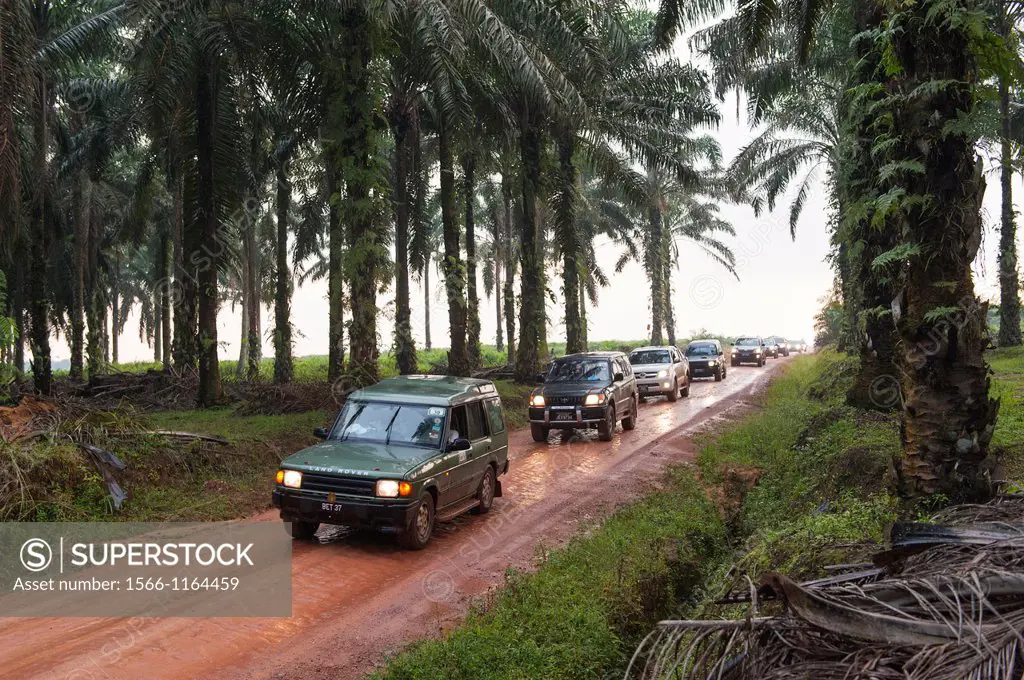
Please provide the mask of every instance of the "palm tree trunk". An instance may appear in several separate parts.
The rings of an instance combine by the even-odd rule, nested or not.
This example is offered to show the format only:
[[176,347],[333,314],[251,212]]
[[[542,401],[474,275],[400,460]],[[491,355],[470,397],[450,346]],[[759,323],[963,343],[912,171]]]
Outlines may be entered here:
[[395,328],[396,362],[400,374],[405,375],[415,373],[417,366],[415,345],[412,333],[409,276],[409,260],[410,198],[409,169],[411,160],[412,142],[416,141],[410,131],[409,104],[403,100],[396,105],[398,109],[393,117],[392,130],[395,141],[393,201],[395,217],[395,254],[396,310]]
[[425,319],[424,320],[425,347],[428,351],[432,349],[431,332],[431,306],[432,302],[431,298],[430,275],[430,271],[432,264],[429,257],[427,261],[424,265],[423,270],[424,306]]
[[71,335],[70,339],[71,359],[69,378],[82,380],[84,367],[85,297],[85,278],[86,260],[89,247],[89,215],[91,196],[91,188],[89,178],[85,172],[78,172],[73,179],[73,203],[75,208],[74,221],[74,256],[73,301],[70,315]]
[[451,375],[466,376],[470,373],[469,358],[467,344],[467,314],[465,292],[465,271],[460,255],[459,232],[456,211],[456,193],[454,163],[451,141],[451,133],[446,122],[442,119],[438,126],[442,225],[445,257],[442,268],[448,302],[451,345],[448,356],[448,370]]
[[[886,78],[887,104],[891,128],[877,127],[882,144],[887,136],[897,142],[888,147],[880,160],[904,165],[919,164],[923,171],[900,178],[877,181],[879,189],[890,192],[895,185],[904,188],[909,196],[928,196],[929,203],[904,204],[886,225],[920,250],[920,255],[906,258],[905,313],[898,314],[897,326],[905,352],[903,384],[905,397],[903,437],[905,454],[900,466],[902,492],[913,499],[940,492],[953,502],[981,500],[991,494],[988,453],[999,402],[989,399],[989,369],[983,357],[986,340],[987,306],[975,297],[971,268],[982,240],[981,208],[984,186],[981,163],[976,159],[976,138],[960,127],[949,128],[974,112],[977,63],[968,26],[956,19],[971,9],[962,1],[929,0],[891,13],[894,57],[902,62],[902,70]],[[947,84],[942,88],[926,87],[935,81]]]
[[345,226],[341,220],[338,204],[340,200],[339,193],[340,163],[335,149],[325,152],[326,188],[329,204],[329,344],[328,359],[328,379],[333,382],[343,375],[345,358],[344,337],[344,259]]
[[[171,365],[172,329],[171,323],[172,301],[170,286],[160,284],[157,288],[157,294],[161,301],[161,317],[160,330],[162,334],[162,360],[164,371],[168,370]],[[159,276],[158,281],[167,283],[171,281],[174,254],[172,236],[166,233],[161,238],[161,256]]]
[[506,275],[503,289],[505,329],[508,343],[507,354],[507,361],[509,365],[516,366],[515,311],[515,279],[516,265],[514,257],[515,252],[513,238],[513,191],[512,180],[508,173],[503,172],[501,186],[504,218],[503,223],[504,230],[502,239],[504,244],[503,251]]
[[291,278],[288,262],[288,220],[292,191],[287,159],[282,159],[277,168],[276,221],[276,244],[275,313],[274,346],[275,350],[274,371],[274,384],[283,384],[291,382],[293,375],[292,340],[290,317]]
[[672,267],[667,253],[664,258],[664,295],[665,325],[668,345],[676,345],[675,323],[672,299],[672,292],[671,277]]
[[541,175],[541,134],[535,114],[529,110],[529,104],[525,104],[526,111],[521,114],[520,130],[521,178],[522,204],[521,250],[522,275],[520,317],[520,337],[516,355],[515,374],[516,380],[523,383],[532,382],[540,367],[539,344],[544,321],[542,267],[539,250],[541,241],[537,211],[537,183]]
[[[897,354],[898,338],[891,308],[897,288],[894,282],[899,272],[876,270],[873,265],[876,258],[896,246],[897,238],[892,229],[879,229],[871,225],[871,215],[863,215],[843,224],[841,239],[849,244],[860,244],[858,255],[849,252],[848,265],[855,280],[860,283],[859,299],[846,301],[853,304],[853,314],[859,309],[863,321],[864,333],[853,331],[857,338],[860,358],[859,369],[847,398],[848,403],[859,408],[885,411],[900,407],[902,400],[899,377],[901,373]],[[846,124],[852,143],[848,145],[851,156],[841,164],[847,171],[840,175],[840,205],[852,206],[872,195],[874,178],[878,176],[878,167],[872,150],[876,137],[874,115],[848,103],[844,108],[849,116]],[[851,72],[850,90],[873,82],[880,64],[879,53],[866,41],[855,41],[858,49]],[[883,20],[882,5],[874,0],[860,0],[856,5],[857,32],[873,30]],[[853,317],[854,329],[860,325],[858,319]]]
[[496,320],[496,348],[499,352],[504,350],[502,299],[503,292],[502,287],[502,270],[503,262],[502,245],[500,242],[500,232],[495,234],[496,249],[494,255],[494,260],[493,264],[494,272],[494,289]]
[[662,345],[662,327],[664,298],[663,283],[664,268],[662,264],[663,228],[661,207],[658,203],[659,199],[655,198],[655,203],[649,208],[649,223],[650,227],[648,253],[646,267],[648,271],[651,287],[651,307],[652,313],[651,336],[651,345]]
[[243,237],[246,243],[246,252],[247,264],[245,271],[247,279],[245,287],[248,292],[245,302],[244,313],[248,318],[246,343],[247,347],[246,378],[250,381],[258,380],[262,353],[260,311],[261,306],[260,285],[260,255],[256,237],[256,215],[250,215],[243,233]]
[[343,219],[347,227],[347,248],[345,268],[351,293],[350,354],[350,372],[359,385],[373,384],[379,380],[379,354],[377,332],[377,290],[386,253],[377,205],[384,188],[381,181],[384,175],[377,166],[376,100],[372,88],[374,79],[371,64],[374,56],[370,22],[364,7],[356,4],[342,13],[344,53],[341,64],[345,86],[337,95],[341,101],[335,103],[342,124],[338,128],[341,133],[340,148],[345,166],[345,190],[341,203]]
[[195,368],[198,358],[198,335],[196,302],[198,294],[198,271],[193,256],[196,252],[195,226],[191,220],[185,221],[184,176],[179,172],[172,176],[174,212],[173,250],[174,258],[174,281],[166,281],[164,286],[168,291],[168,297],[173,289],[173,343],[172,352],[174,365],[179,369]]
[[212,406],[222,401],[222,389],[218,353],[217,327],[219,254],[217,213],[215,207],[214,186],[215,172],[214,161],[216,93],[211,64],[200,64],[197,80],[196,101],[197,194],[198,232],[202,249],[207,259],[198,272],[199,381],[197,402],[200,407]]
[[579,302],[580,316],[580,324],[582,344],[582,351],[586,351],[589,349],[588,330],[587,311],[587,295],[585,283],[581,275],[579,288],[580,294]]
[[1000,296],[1000,328],[998,342],[1001,347],[1021,345],[1021,306],[1019,292],[1020,284],[1017,267],[1017,254],[1016,229],[1012,190],[1013,167],[1012,163],[1010,101],[1009,86],[1006,77],[999,78],[1000,113],[1002,129],[1001,144],[1001,218],[999,264]]
[[573,162],[574,146],[574,131],[565,131],[558,136],[557,147],[559,162],[559,184],[555,207],[556,213],[556,228],[563,256],[563,268],[562,272],[566,331],[566,353],[571,354],[584,351],[581,314],[579,304],[579,288],[580,274],[579,259],[581,255],[576,221],[577,183],[577,171]]
[[[472,152],[464,155],[462,163],[464,184],[466,248],[467,260],[467,349],[470,370],[478,370],[481,365],[479,301],[477,290],[477,273],[474,212],[476,193],[475,182],[476,158]],[[478,125],[477,133],[481,132]]]
[[247,313],[248,292],[244,287],[244,281],[246,277],[243,274],[242,306],[242,312],[240,321],[239,350],[239,355],[235,367],[235,375],[237,379],[241,380],[245,374],[246,368],[248,362],[249,348],[248,338],[249,334],[249,317]]
[[51,98],[48,85],[42,78],[36,78],[37,109],[34,123],[35,150],[34,159],[35,186],[33,192],[31,214],[31,260],[28,309],[31,325],[30,341],[34,387],[41,394],[50,395],[52,378],[49,334],[49,315],[50,309],[48,285],[49,237],[46,216],[46,195],[48,184],[47,154],[49,149],[49,135],[48,122]]

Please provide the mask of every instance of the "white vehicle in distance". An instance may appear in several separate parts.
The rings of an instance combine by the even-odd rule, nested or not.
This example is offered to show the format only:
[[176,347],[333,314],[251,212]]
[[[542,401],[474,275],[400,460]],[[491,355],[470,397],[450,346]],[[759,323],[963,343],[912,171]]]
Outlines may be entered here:
[[675,402],[680,396],[688,397],[690,389],[690,374],[688,361],[679,349],[673,346],[649,346],[633,350],[628,356],[635,375],[641,402],[646,401],[646,397],[664,395],[671,402]]

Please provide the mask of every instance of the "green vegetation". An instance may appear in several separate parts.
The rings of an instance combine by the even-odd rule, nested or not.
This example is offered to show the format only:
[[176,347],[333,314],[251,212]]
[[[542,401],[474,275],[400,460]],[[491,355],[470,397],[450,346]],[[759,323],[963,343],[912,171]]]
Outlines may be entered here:
[[994,397],[1001,400],[1000,412],[992,444],[1001,458],[1006,478],[1018,486],[1024,485],[1024,347],[997,349],[987,355],[993,370],[992,391]]

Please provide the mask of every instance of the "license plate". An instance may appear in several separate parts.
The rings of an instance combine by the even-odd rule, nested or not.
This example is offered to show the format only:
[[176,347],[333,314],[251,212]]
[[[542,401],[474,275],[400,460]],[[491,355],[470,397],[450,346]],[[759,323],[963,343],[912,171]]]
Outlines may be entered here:
[[327,503],[321,503],[321,511],[335,512],[335,513],[343,511],[343,505],[339,504]]
[[570,412],[566,412],[564,413],[559,413],[555,414],[555,421],[572,421],[576,420],[574,413]]

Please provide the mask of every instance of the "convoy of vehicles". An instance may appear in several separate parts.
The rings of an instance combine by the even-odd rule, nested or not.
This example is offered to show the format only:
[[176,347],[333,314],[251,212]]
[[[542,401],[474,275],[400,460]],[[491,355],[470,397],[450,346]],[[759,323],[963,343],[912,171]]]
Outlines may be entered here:
[[538,375],[537,380],[540,384],[530,397],[528,410],[532,437],[537,442],[547,441],[550,430],[597,429],[601,441],[610,441],[616,425],[621,420],[624,430],[634,430],[639,409],[640,397],[636,376],[627,356],[621,352],[588,352],[561,357],[552,362],[546,375]]
[[650,346],[638,348],[630,353],[629,358],[637,383],[641,403],[649,397],[664,395],[671,402],[677,401],[679,397],[688,397],[690,392],[690,366],[688,360],[678,348],[673,346]]
[[[401,546],[421,550],[430,541],[436,522],[449,520],[466,512],[487,513],[502,492],[500,477],[509,471],[508,436],[501,399],[494,384],[488,380],[446,376],[418,375],[390,378],[350,394],[331,427],[313,430],[321,442],[285,458],[276,473],[272,499],[295,539],[311,539],[323,522],[396,534]],[[644,346],[630,352],[587,352],[556,358],[538,379],[527,405],[533,441],[546,443],[551,430],[597,429],[600,441],[610,441],[619,421],[627,431],[636,427],[640,403],[653,396],[665,396],[671,403],[689,395],[693,377],[711,377],[717,382],[727,378],[726,352],[718,339],[691,341],[683,351],[674,346]],[[807,351],[807,344],[774,337],[747,336],[736,339],[729,353],[729,366],[751,363],[761,367],[769,357]]]

